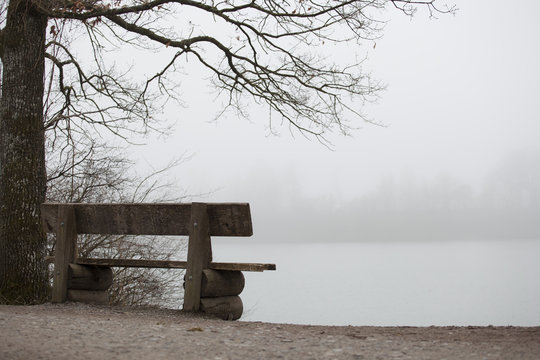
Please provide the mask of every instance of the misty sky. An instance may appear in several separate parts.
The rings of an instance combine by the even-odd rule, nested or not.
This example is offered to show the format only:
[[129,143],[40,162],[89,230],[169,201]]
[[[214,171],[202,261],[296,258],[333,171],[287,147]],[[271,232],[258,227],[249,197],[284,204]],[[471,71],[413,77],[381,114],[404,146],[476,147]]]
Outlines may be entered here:
[[[287,126],[276,125],[277,136],[270,133],[266,114],[252,114],[249,122],[229,114],[216,122],[212,121],[219,107],[206,82],[196,76],[183,84],[182,93],[186,107],[167,108],[166,116],[176,121],[174,134],[164,139],[149,139],[148,145],[132,150],[142,167],[165,165],[172,156],[186,152],[194,154],[192,159],[175,170],[176,181],[190,194],[213,193],[193,200],[204,201],[246,201],[251,203],[257,236],[257,214],[275,215],[275,205],[299,202],[311,207],[317,204],[339,208],[376,190],[385,181],[421,184],[433,182],[442,176],[467,185],[475,192],[481,192],[488,177],[510,156],[525,154],[531,159],[538,159],[540,129],[538,97],[540,93],[540,42],[536,39],[540,31],[540,2],[529,0],[516,3],[499,0],[457,1],[457,15],[441,15],[435,20],[420,12],[412,19],[390,8],[381,15],[389,20],[380,40],[365,42],[358,52],[369,56],[364,69],[388,86],[377,103],[367,105],[364,109],[369,118],[386,126],[382,127],[359,122],[349,137],[329,134],[332,150],[297,133],[290,133]],[[534,161],[527,166],[539,167]]]

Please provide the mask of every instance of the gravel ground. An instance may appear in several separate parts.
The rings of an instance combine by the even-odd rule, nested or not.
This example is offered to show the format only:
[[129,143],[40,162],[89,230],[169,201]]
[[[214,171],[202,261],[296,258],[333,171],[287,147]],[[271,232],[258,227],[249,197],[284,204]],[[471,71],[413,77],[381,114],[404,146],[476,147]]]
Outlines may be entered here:
[[130,308],[93,306],[82,304],[65,304],[59,305],[45,304],[37,306],[0,306],[0,359],[71,359],[285,359],[519,359],[540,359],[540,327],[389,327],[313,326],[248,322],[228,322],[176,311],[150,308]]

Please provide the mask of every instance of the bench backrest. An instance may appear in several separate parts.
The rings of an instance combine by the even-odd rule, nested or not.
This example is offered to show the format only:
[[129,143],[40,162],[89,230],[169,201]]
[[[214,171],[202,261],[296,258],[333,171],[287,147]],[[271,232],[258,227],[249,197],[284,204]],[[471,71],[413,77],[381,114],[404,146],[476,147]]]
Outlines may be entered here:
[[[189,235],[190,223],[192,212],[192,203],[150,204],[70,204],[44,203],[41,208],[44,225],[46,232],[58,232],[58,210],[60,206],[72,206],[75,214],[76,233],[81,234],[106,234],[129,235]],[[253,236],[253,231],[249,203],[207,203],[209,236]]]

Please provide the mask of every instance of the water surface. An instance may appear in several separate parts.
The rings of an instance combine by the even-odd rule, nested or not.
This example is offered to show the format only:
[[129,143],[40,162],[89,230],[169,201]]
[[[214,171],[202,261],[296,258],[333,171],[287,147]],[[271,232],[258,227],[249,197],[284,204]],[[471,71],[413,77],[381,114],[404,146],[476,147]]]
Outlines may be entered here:
[[269,262],[277,264],[277,272],[246,273],[246,287],[241,296],[244,303],[244,314],[241,320],[286,323],[334,325],[412,326],[447,325],[504,325],[529,326],[540,325],[540,240],[481,241],[393,243],[258,243],[250,239],[227,239],[213,238],[214,261]]

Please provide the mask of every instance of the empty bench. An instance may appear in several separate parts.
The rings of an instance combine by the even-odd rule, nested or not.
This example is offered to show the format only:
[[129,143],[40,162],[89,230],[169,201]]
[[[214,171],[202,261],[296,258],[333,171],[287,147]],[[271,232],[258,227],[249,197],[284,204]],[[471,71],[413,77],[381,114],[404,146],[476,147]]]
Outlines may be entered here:
[[[212,261],[211,236],[247,237],[253,234],[249,203],[187,203],[165,204],[82,204],[44,203],[41,208],[45,232],[56,233],[52,302],[78,301],[104,303],[108,300],[107,290],[113,281],[111,267],[138,267],[186,269],[184,280],[184,310],[194,312],[207,312],[229,320],[237,320],[244,309],[239,295],[245,285],[242,271],[253,271],[276,270],[275,264],[246,263],[218,263]],[[77,256],[77,234],[87,234],[189,236],[187,261],[164,261],[149,259],[113,259],[81,258]]]

